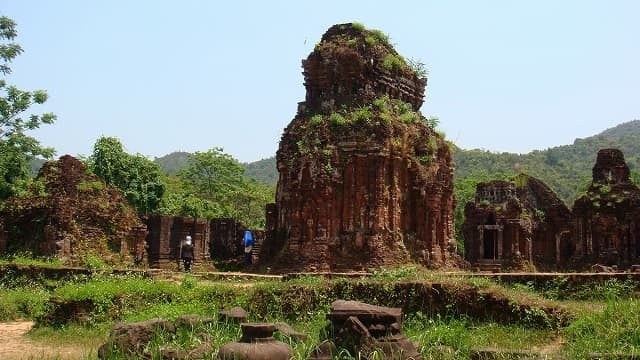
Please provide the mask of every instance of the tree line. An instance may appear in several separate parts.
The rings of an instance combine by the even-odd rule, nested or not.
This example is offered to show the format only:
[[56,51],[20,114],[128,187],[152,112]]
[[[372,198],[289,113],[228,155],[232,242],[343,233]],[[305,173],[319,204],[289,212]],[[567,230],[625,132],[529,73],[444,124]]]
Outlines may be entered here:
[[[274,157],[243,165],[220,148],[215,148],[193,154],[182,152],[173,153],[153,161],[139,154],[128,154],[119,140],[113,137],[101,137],[95,143],[92,154],[84,160],[90,169],[109,185],[121,191],[140,215],[160,215],[191,216],[208,218],[223,217],[235,218],[252,227],[262,227],[264,223],[264,206],[274,200],[275,186],[278,176]],[[454,181],[454,190],[458,205],[456,209],[456,222],[460,227],[464,221],[462,210],[467,202],[473,199],[477,183],[524,173],[541,179],[569,205],[589,186],[592,169],[598,149],[614,147],[623,151],[635,182],[640,182],[640,120],[633,120],[588,138],[575,140],[573,144],[523,154],[499,153],[482,150],[465,150],[454,147],[456,169]],[[47,95],[45,90],[25,91],[8,84],[4,77],[11,72],[10,64],[23,50],[14,40],[17,35],[16,22],[6,17],[0,17],[0,73],[4,76],[0,81],[0,201],[11,196],[23,194],[33,180],[31,163],[52,158],[54,149],[41,146],[37,139],[27,135],[27,131],[55,122],[56,116],[50,113],[24,115],[32,105],[46,103]]]

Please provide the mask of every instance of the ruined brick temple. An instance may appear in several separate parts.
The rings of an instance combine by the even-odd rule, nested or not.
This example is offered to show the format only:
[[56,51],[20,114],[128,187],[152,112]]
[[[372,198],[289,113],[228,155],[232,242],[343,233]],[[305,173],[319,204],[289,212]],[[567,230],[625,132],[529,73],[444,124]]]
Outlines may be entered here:
[[573,251],[573,246],[570,232],[572,217],[571,212],[552,190],[541,181],[535,178],[522,174],[508,181],[500,180],[477,184],[475,201],[467,203],[465,207],[465,221],[463,228],[465,243],[465,258],[476,266],[496,265],[499,269],[503,266],[518,268],[526,262],[530,262],[542,269],[555,269],[565,267]]
[[368,30],[353,24],[334,25],[325,33],[313,52],[303,62],[306,98],[298,107],[298,113],[285,130],[277,154],[279,177],[275,207],[269,208],[267,232],[271,237],[263,250],[274,269],[317,271],[353,270],[414,262],[437,267],[456,259],[454,233],[453,163],[451,150],[442,137],[435,132],[418,110],[422,104],[426,80],[396,52],[382,33]]
[[[73,265],[78,265],[89,256],[100,256],[107,262],[115,264],[127,264],[144,261],[146,228],[124,197],[116,190],[109,188],[96,176],[88,173],[84,164],[79,160],[66,154],[58,160],[45,163],[40,170],[33,187],[27,195],[7,199],[0,212],[5,232],[0,236],[3,240],[0,249],[10,252],[29,251],[35,255],[48,256],[56,255]],[[36,184],[42,184],[43,188],[39,189]]]
[[[180,267],[180,244],[189,234],[192,238],[194,245],[195,266],[201,268],[213,268],[212,259],[221,260],[230,260],[237,259],[241,263],[244,249],[242,241],[244,232],[247,227],[233,219],[227,218],[217,218],[210,220],[200,218],[164,216],[151,216],[146,221],[149,233],[146,240],[147,248],[148,265],[153,268],[160,268],[175,269]],[[254,254],[257,262],[265,231],[252,230],[256,243]]]
[[630,181],[630,172],[622,152],[616,149],[603,149],[598,152],[597,159],[592,171],[592,183],[586,194],[576,200],[573,208],[575,231],[575,254],[573,260],[576,268],[582,268],[591,264],[597,263],[611,266],[615,265],[625,268],[635,264],[640,264],[640,189]]
[[[193,238],[196,266],[202,268],[213,268],[211,259],[236,260],[241,264],[243,251],[241,239],[246,226],[232,219],[207,219],[187,217],[152,216],[142,220],[128,204],[120,192],[105,185],[103,181],[93,174],[89,174],[85,165],[79,160],[66,154],[58,160],[45,163],[39,173],[35,183],[42,183],[44,188],[40,190],[34,187],[28,195],[7,199],[0,211],[0,254],[27,251],[40,256],[58,256],[68,265],[83,265],[83,261],[89,257],[101,257],[105,262],[115,265],[147,265],[152,268],[178,269],[180,261],[180,243],[188,234]],[[256,260],[264,235],[263,231],[253,230],[256,240]]]

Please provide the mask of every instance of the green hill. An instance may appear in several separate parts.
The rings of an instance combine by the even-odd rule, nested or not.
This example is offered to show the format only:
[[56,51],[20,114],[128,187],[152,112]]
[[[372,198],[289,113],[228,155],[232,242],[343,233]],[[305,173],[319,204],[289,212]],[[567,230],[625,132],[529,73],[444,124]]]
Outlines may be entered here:
[[189,159],[192,155],[191,153],[178,151],[180,152],[173,152],[164,156],[154,159],[154,162],[159,164],[164,171],[168,174],[176,174],[180,170],[188,167],[188,163]]
[[461,179],[487,172],[491,177],[499,174],[510,175],[523,172],[543,180],[564,200],[570,204],[584,188],[591,178],[591,171],[594,164],[598,150],[605,148],[619,148],[625,155],[625,159],[632,170],[640,170],[640,120],[633,120],[619,125],[594,136],[582,139],[576,139],[573,144],[555,147],[540,151],[536,150],[526,154],[498,153],[481,150],[468,150],[456,149],[455,155],[456,169],[456,178]]
[[254,162],[241,164],[246,168],[245,176],[253,178],[270,186],[276,186],[279,176],[276,165],[276,160],[275,156],[267,158]]
[[[270,186],[275,186],[278,178],[278,173],[276,168],[275,157],[268,158],[253,162],[240,164],[245,167],[245,176],[255,179]],[[175,174],[180,170],[188,167],[189,158],[193,155],[187,152],[174,152],[161,157],[155,158],[154,162],[158,163],[167,174]]]

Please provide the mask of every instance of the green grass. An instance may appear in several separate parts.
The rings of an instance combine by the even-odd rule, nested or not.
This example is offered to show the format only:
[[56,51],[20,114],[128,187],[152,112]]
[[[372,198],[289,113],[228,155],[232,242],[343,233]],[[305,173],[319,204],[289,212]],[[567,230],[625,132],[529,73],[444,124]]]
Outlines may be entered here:
[[[561,355],[568,359],[579,359],[596,352],[640,354],[640,305],[634,283],[627,281],[607,281],[574,287],[560,279],[544,288],[536,288],[531,284],[504,286],[488,278],[452,275],[426,270],[417,266],[373,270],[365,277],[357,279],[326,279],[314,276],[305,276],[283,282],[274,280],[249,281],[201,279],[187,274],[178,282],[156,281],[136,275],[116,276],[98,275],[51,283],[33,284],[24,289],[11,287],[6,278],[0,285],[0,320],[39,319],[52,310],[50,299],[69,301],[89,300],[95,305],[89,320],[82,323],[72,321],[54,326],[39,325],[28,334],[32,341],[53,346],[69,344],[91,350],[88,359],[95,359],[97,347],[105,342],[114,323],[118,321],[135,322],[158,318],[173,320],[182,315],[193,314],[216,318],[222,309],[240,305],[248,311],[250,321],[286,322],[310,337],[303,342],[278,334],[278,339],[291,344],[295,359],[306,359],[321,340],[326,338],[327,313],[335,296],[386,306],[413,306],[394,291],[396,283],[422,281],[448,285],[447,291],[462,291],[470,295],[469,289],[476,289],[478,297],[499,293],[514,304],[528,304],[534,313],[540,307],[550,306],[568,309],[573,315],[571,323],[560,329],[535,322],[499,323],[490,319],[473,318],[452,312],[415,311],[406,313],[402,329],[426,358],[468,359],[472,349],[492,347],[507,350],[538,350],[551,347],[553,356]],[[190,350],[205,341],[213,342],[212,357],[222,344],[240,339],[239,324],[216,323],[196,329],[179,329],[176,335],[158,334],[150,346],[151,353],[158,354],[162,346]],[[342,351],[336,358],[353,359],[359,356]],[[459,305],[451,303],[451,310]]]
[[37,326],[28,333],[28,337],[34,341],[44,343],[51,346],[61,346],[71,344],[89,349],[98,347],[107,341],[108,335],[113,323],[107,322],[96,326],[89,327],[73,323],[61,328],[55,328],[44,326]]
[[0,321],[10,321],[22,319],[27,319],[31,320],[43,315],[48,311],[48,305],[49,295],[44,289],[38,288],[16,289],[0,289]]
[[606,303],[605,308],[601,311],[589,313],[584,313],[565,329],[562,334],[567,341],[564,351],[565,355],[570,358],[582,358],[591,353],[616,353],[640,355],[640,300],[636,299],[629,300],[612,300]]
[[0,257],[0,265],[7,264],[11,264],[29,266],[31,265],[36,266],[46,266],[59,267],[63,266],[62,261],[55,257],[35,257],[27,252],[23,254],[17,254],[6,257]]

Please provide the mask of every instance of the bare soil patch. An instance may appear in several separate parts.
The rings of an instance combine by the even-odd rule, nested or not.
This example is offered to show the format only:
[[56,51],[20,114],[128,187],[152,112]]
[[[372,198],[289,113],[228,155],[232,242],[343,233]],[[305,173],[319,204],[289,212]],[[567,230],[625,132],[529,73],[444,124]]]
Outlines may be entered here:
[[69,360],[76,359],[81,359],[89,350],[78,347],[63,345],[54,345],[35,342],[25,335],[33,328],[34,323],[30,321],[16,321],[10,322],[0,323],[0,359],[10,360],[43,359],[52,358]]

